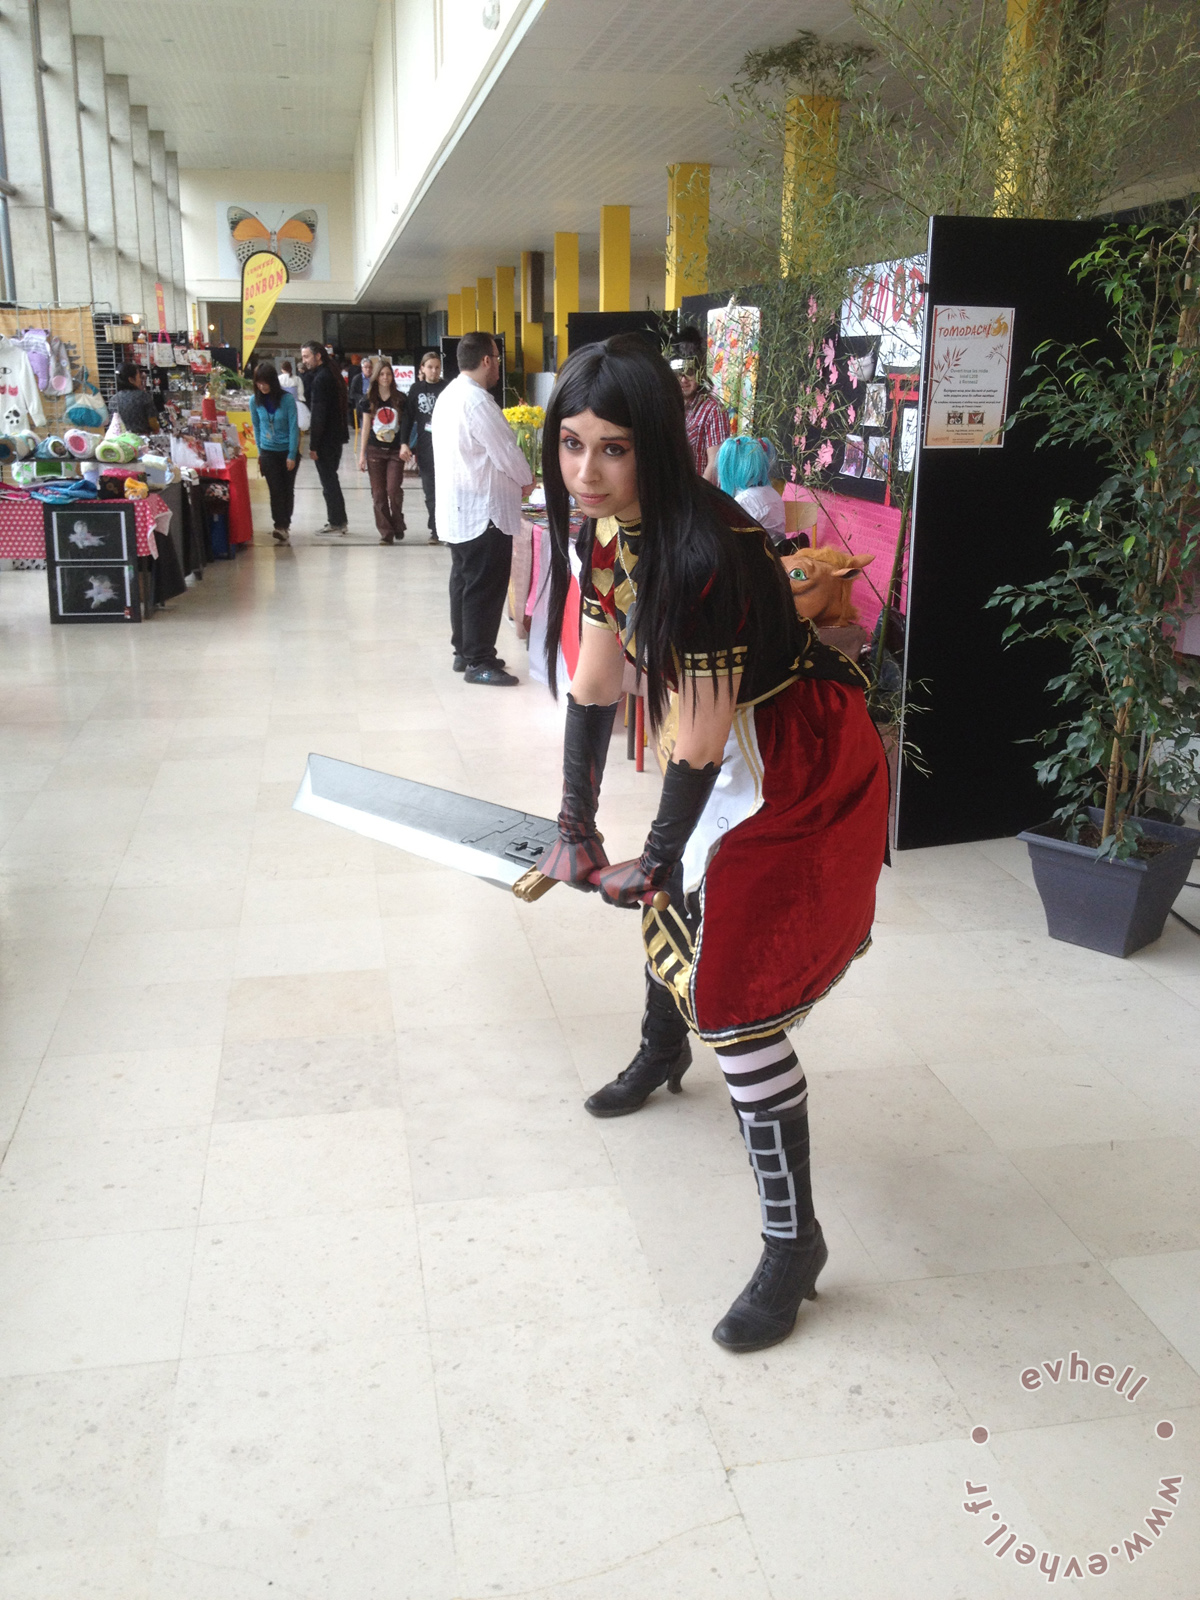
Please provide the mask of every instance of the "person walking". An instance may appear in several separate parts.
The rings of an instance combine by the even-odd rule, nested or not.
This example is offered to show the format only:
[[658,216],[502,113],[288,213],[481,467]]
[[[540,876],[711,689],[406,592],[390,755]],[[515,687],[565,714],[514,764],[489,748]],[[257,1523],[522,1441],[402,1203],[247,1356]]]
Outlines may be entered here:
[[362,405],[361,438],[358,454],[358,470],[368,472],[376,526],[382,544],[391,545],[404,539],[406,530],[403,509],[403,437],[402,398],[396,386],[391,362],[379,358],[374,364],[373,375]]
[[433,445],[429,426],[437,400],[447,386],[447,380],[443,379],[441,357],[437,351],[429,350],[421,358],[418,378],[408,392],[402,433],[404,441],[401,453],[405,461],[415,459],[420,475],[427,511],[430,544],[440,544],[436,521],[436,481]]
[[494,649],[511,571],[512,539],[519,527],[523,494],[530,489],[528,464],[490,391],[500,378],[500,360],[496,340],[487,332],[473,331],[462,336],[457,347],[459,375],[446,386],[434,409],[431,428],[436,475],[441,487],[440,538],[451,544],[450,606],[454,670],[463,672],[466,683],[514,687],[520,680],[506,672]]
[[278,545],[290,544],[289,532],[294,502],[295,473],[299,459],[299,430],[295,395],[281,386],[281,380],[273,363],[264,360],[256,366],[254,374],[254,392],[251,402],[251,417],[258,454],[260,474],[268,484],[273,524],[273,537]]
[[302,347],[301,358],[305,369],[313,373],[309,397],[311,417],[309,435],[309,455],[316,465],[327,509],[327,523],[317,534],[343,536],[348,532],[346,508],[338,474],[343,449],[349,438],[346,389],[337,366],[320,342],[306,342]]

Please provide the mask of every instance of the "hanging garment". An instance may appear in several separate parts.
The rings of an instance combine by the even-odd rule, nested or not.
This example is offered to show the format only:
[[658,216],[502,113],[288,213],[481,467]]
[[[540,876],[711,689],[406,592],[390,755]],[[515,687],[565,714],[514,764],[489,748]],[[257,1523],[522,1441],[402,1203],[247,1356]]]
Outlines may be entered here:
[[41,328],[29,328],[22,331],[19,341],[30,362],[39,391],[45,393],[49,383],[52,365],[52,359],[49,330]]
[[7,338],[0,337],[0,428],[12,435],[24,426],[27,418],[35,426],[43,426],[46,420],[42,406],[36,377],[28,355],[19,343]]
[[75,386],[69,349],[61,338],[55,336],[50,339],[50,369],[48,391],[61,397],[71,394]]

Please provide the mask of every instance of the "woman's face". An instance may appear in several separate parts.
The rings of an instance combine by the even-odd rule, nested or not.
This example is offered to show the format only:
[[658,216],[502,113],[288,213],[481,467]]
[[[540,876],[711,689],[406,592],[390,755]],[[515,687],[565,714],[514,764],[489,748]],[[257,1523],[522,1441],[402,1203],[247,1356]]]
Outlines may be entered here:
[[271,387],[269,381],[263,380],[257,380],[255,387],[262,395],[269,395]]
[[566,487],[586,516],[597,518],[615,516],[627,521],[636,520],[639,515],[637,468],[631,430],[607,421],[589,410],[562,420],[559,443],[560,470]]
[[393,386],[394,375],[392,366],[387,363],[381,363],[375,374],[375,378],[382,392],[389,393]]

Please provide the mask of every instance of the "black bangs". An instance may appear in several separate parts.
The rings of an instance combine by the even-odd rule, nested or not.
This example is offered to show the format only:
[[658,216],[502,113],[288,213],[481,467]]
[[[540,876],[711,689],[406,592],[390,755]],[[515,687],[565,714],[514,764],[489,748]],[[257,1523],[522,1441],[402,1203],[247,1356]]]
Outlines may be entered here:
[[[588,411],[633,433],[642,532],[633,623],[637,641],[637,671],[645,679],[647,707],[653,726],[660,724],[677,670],[677,657],[686,650],[715,652],[732,644],[746,618],[746,602],[726,511],[729,503],[698,475],[687,437],[684,404],[678,381],[665,361],[637,334],[626,334],[578,349],[565,363],[552,393],[544,430],[543,466],[552,555],[546,652],[549,684],[555,693],[564,606],[569,585],[570,502],[558,459],[562,420]],[[585,592],[589,584],[590,524],[585,524],[579,543]]]

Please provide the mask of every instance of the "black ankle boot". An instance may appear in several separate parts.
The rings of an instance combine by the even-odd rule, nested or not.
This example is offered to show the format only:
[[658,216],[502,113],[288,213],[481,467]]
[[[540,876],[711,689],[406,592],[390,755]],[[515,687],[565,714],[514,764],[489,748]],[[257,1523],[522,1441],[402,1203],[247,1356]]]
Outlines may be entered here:
[[614,1117],[629,1114],[641,1108],[652,1093],[665,1083],[671,1093],[681,1093],[681,1080],[692,1059],[686,1023],[666,988],[647,976],[647,995],[640,1046],[629,1066],[585,1101],[585,1109],[596,1117]]
[[806,1241],[782,1240],[763,1235],[765,1248],[754,1275],[713,1332],[712,1338],[725,1348],[740,1354],[765,1349],[787,1338],[792,1332],[801,1301],[816,1298],[816,1281],[829,1256],[819,1223],[813,1223],[813,1237]]

